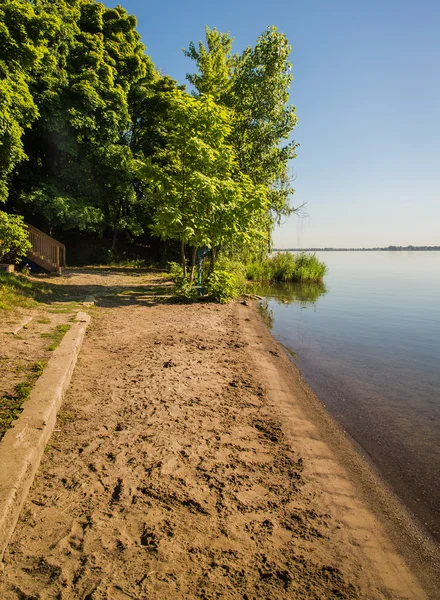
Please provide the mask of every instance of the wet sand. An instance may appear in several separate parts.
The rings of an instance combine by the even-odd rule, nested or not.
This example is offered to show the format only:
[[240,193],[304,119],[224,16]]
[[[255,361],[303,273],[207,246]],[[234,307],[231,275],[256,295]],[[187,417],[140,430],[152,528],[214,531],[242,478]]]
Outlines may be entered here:
[[322,598],[411,599],[436,598],[437,552],[421,537],[391,495],[387,492],[307,387],[281,347],[274,341],[254,307],[236,303],[226,306],[157,304],[154,300],[133,298],[116,305],[103,301],[95,314],[52,438],[6,555],[0,582],[0,598],[120,599],[205,598]]

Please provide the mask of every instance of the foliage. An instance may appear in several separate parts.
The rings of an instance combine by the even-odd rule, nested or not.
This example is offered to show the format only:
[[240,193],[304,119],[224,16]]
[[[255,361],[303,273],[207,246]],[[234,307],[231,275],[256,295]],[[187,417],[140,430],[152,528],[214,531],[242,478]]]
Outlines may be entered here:
[[118,234],[128,241],[158,237],[173,249],[165,259],[175,255],[174,244],[180,243],[183,275],[186,275],[188,246],[191,250],[190,282],[194,278],[196,252],[202,247],[210,250],[210,273],[221,253],[232,248],[268,250],[273,222],[290,211],[289,200],[292,191],[288,174],[288,161],[295,156],[296,144],[288,139],[296,122],[295,109],[288,105],[288,89],[291,79],[288,44],[284,35],[271,27],[239,55],[232,54],[232,36],[206,27],[206,43],[191,44],[185,54],[197,63],[197,72],[186,76],[195,89],[191,95],[170,78],[156,72],[136,29],[136,18],[119,5],[110,9],[95,0],[2,0],[0,10],[0,201],[7,201],[8,210],[24,214],[29,222],[66,240],[69,231],[111,238],[111,250],[115,252]]
[[43,63],[48,55],[47,41],[52,38],[57,27],[56,22],[48,15],[38,15],[31,3],[18,0],[3,0],[0,6],[0,201],[7,200],[9,179],[15,167],[27,157],[22,138],[25,128],[29,128],[38,116],[39,111],[29,87],[29,75],[32,69]]
[[183,268],[181,264],[177,263],[177,262],[172,261],[168,263],[169,273],[169,278],[175,282],[182,280],[184,276],[183,272]]
[[254,184],[250,178],[239,170],[234,151],[226,139],[230,132],[230,113],[226,108],[216,105],[211,97],[192,98],[180,90],[175,90],[168,95],[167,143],[164,148],[158,148],[152,157],[140,164],[140,174],[145,178],[149,177],[154,185],[154,191],[151,195],[154,206],[152,231],[164,239],[178,239],[194,248],[206,246],[212,248],[233,241],[245,243],[253,237],[262,234],[253,225],[258,215],[264,212],[267,206],[267,200],[264,188]]
[[262,221],[260,225],[271,229],[272,222],[293,211],[289,205],[289,198],[293,193],[288,172],[288,161],[296,156],[296,143],[292,141],[282,145],[283,141],[288,139],[297,122],[294,106],[288,105],[289,89],[292,77],[288,59],[291,49],[284,34],[278,32],[275,27],[270,27],[258,38],[254,47],[247,47],[239,56],[231,54],[232,42],[230,35],[206,28],[206,47],[201,41],[197,49],[192,41],[185,54],[196,62],[199,73],[187,75],[187,79],[195,86],[198,94],[209,94],[219,103],[232,109],[232,126],[229,139],[235,150],[241,172],[249,176],[255,184],[266,186],[270,201],[270,208],[266,213],[266,224]]
[[73,229],[102,233],[109,229],[113,232],[113,248],[118,231],[124,230],[133,235],[140,235],[143,230],[139,216],[143,209],[136,191],[136,170],[130,142],[131,120],[129,106],[129,98],[135,85],[154,77],[154,69],[136,30],[136,19],[119,6],[110,10],[93,0],[71,0],[54,3],[50,0],[40,0],[34,9],[39,15],[52,18],[57,24],[56,34],[48,41],[47,47],[51,60],[36,65],[30,79],[29,88],[41,116],[25,134],[23,142],[28,151],[29,160],[19,171],[14,181],[14,190],[9,201],[22,210],[39,215],[49,227],[61,230]]
[[222,102],[227,98],[231,90],[231,83],[234,67],[237,57],[232,56],[232,39],[228,33],[220,33],[216,28],[212,29],[205,27],[207,49],[203,42],[199,42],[197,50],[194,43],[190,42],[188,50],[184,50],[185,55],[195,61],[200,72],[193,74],[187,74],[188,81],[195,87],[199,94],[207,94],[212,96],[216,102]]
[[322,262],[318,260],[314,254],[308,254],[303,252],[295,256],[295,277],[297,281],[321,281],[323,278],[327,271],[327,266]]
[[322,262],[318,260],[314,254],[301,253],[296,255],[289,252],[279,252],[262,260],[255,260],[247,265],[247,275],[249,279],[257,281],[300,281],[304,282],[309,281],[321,281],[327,271],[326,265]]
[[246,265],[241,261],[232,259],[222,254],[216,262],[216,270],[226,271],[233,274],[235,279],[235,285],[238,295],[244,291],[247,285],[247,272]]
[[0,210],[0,262],[20,262],[21,257],[25,256],[27,252],[31,247],[28,237],[28,229],[21,216],[8,214]]
[[175,288],[173,294],[175,300],[179,302],[187,303],[191,303],[196,302],[199,298],[199,291],[195,285],[186,278],[180,278],[176,283]]
[[223,270],[215,269],[209,276],[207,282],[207,289],[208,295],[218,302],[223,304],[240,295],[243,290],[239,274]]

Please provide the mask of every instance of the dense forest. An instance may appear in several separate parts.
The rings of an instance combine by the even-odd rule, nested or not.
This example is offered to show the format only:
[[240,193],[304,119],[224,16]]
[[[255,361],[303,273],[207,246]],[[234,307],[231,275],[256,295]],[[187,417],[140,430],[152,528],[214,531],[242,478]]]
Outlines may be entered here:
[[285,36],[272,26],[240,54],[233,53],[231,35],[206,27],[204,42],[190,43],[185,53],[194,72],[187,75],[188,87],[157,71],[136,29],[138,21],[122,7],[108,8],[94,0],[1,0],[0,13],[0,210],[8,215],[22,215],[26,221],[66,243],[71,260],[82,239],[89,252],[83,260],[100,261],[127,246],[166,257],[180,256],[183,266],[195,264],[197,251],[203,248],[213,268],[220,249],[226,254],[267,252],[274,223],[294,210],[290,203],[293,191],[289,174],[289,160],[295,157],[297,143],[289,139],[296,122],[295,108],[288,104],[291,67],[288,58],[291,49]]

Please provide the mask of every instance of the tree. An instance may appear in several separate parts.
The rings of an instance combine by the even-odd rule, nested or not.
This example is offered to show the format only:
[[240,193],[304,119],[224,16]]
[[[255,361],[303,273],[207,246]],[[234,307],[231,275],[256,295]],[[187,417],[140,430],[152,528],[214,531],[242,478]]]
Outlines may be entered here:
[[245,241],[253,235],[259,234],[251,225],[252,220],[267,208],[267,199],[264,187],[255,185],[249,177],[240,173],[233,148],[226,141],[230,133],[230,111],[224,107],[218,106],[210,96],[191,97],[179,89],[169,93],[169,108],[167,122],[167,144],[141,165],[140,171],[143,177],[150,180],[154,190],[151,199],[155,206],[152,231],[163,239],[179,239],[181,244],[181,262],[186,276],[185,244],[192,248],[191,281],[193,277],[197,247],[208,247],[212,249],[212,267],[215,260],[215,249],[227,241],[237,240]]
[[288,60],[291,49],[284,34],[278,32],[275,27],[269,27],[258,39],[254,47],[247,47],[240,56],[231,54],[232,38],[227,34],[206,28],[206,46],[200,41],[198,51],[192,42],[185,54],[196,62],[199,72],[186,78],[196,87],[196,94],[206,93],[233,110],[232,128],[229,139],[235,150],[241,171],[249,176],[254,183],[266,186],[270,200],[270,210],[267,215],[269,230],[274,220],[292,211],[288,201],[293,193],[288,172],[288,161],[295,157],[297,144],[292,141],[283,144],[289,137],[297,122],[295,108],[288,104],[291,76],[291,65]]
[[194,43],[190,42],[188,50],[184,50],[185,55],[195,61],[199,69],[199,73],[191,74],[187,74],[187,79],[196,89],[199,94],[207,94],[213,97],[216,102],[226,103],[230,97],[232,80],[235,65],[239,56],[231,54],[233,40],[228,33],[220,33],[216,28],[212,29],[205,27],[207,49],[202,41],[198,43],[198,50]]
[[9,179],[16,166],[27,158],[22,139],[25,129],[30,127],[40,113],[29,88],[29,73],[42,62],[47,55],[47,42],[54,34],[57,28],[56,20],[47,15],[37,15],[32,5],[22,0],[3,0],[0,6],[0,201],[4,201],[8,198]]
[[7,214],[6,212],[0,210],[0,262],[19,262],[21,257],[26,255],[31,246],[28,236],[28,229],[21,216]]
[[136,30],[136,19],[119,6],[114,9],[108,9],[93,0],[71,0],[54,3],[49,0],[38,0],[35,10],[51,15],[62,23],[58,33],[49,45],[52,62],[43,64],[35,69],[31,89],[41,116],[23,140],[31,160],[20,171],[15,181],[14,205],[40,218],[49,228],[76,229],[101,233],[108,229],[112,229],[114,245],[118,231],[122,228],[138,234],[140,225],[128,214],[136,198],[134,193],[135,179],[129,136],[131,125],[129,98],[132,90],[139,80],[146,81],[154,77],[154,69]]

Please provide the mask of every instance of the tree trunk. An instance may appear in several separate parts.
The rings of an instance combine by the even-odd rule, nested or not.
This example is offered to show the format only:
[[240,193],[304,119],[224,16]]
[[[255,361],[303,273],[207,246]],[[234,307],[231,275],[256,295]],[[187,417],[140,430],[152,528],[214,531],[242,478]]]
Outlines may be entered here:
[[119,227],[118,226],[121,215],[122,209],[122,201],[121,201],[118,207],[117,213],[114,220],[113,227],[113,234],[111,247],[111,251],[115,250],[118,231]]
[[112,242],[111,247],[111,251],[113,251],[115,250],[117,237],[118,229],[117,225],[114,225],[113,232]]
[[214,247],[213,246],[210,250],[210,264],[209,273],[211,273],[214,271],[215,265],[216,256],[216,252]]
[[194,274],[195,270],[196,258],[197,249],[196,247],[192,247],[191,264],[190,279],[190,283],[192,284],[194,280]]
[[187,270],[185,254],[185,244],[184,240],[181,240],[181,262],[183,270],[183,275],[185,279],[187,276]]

